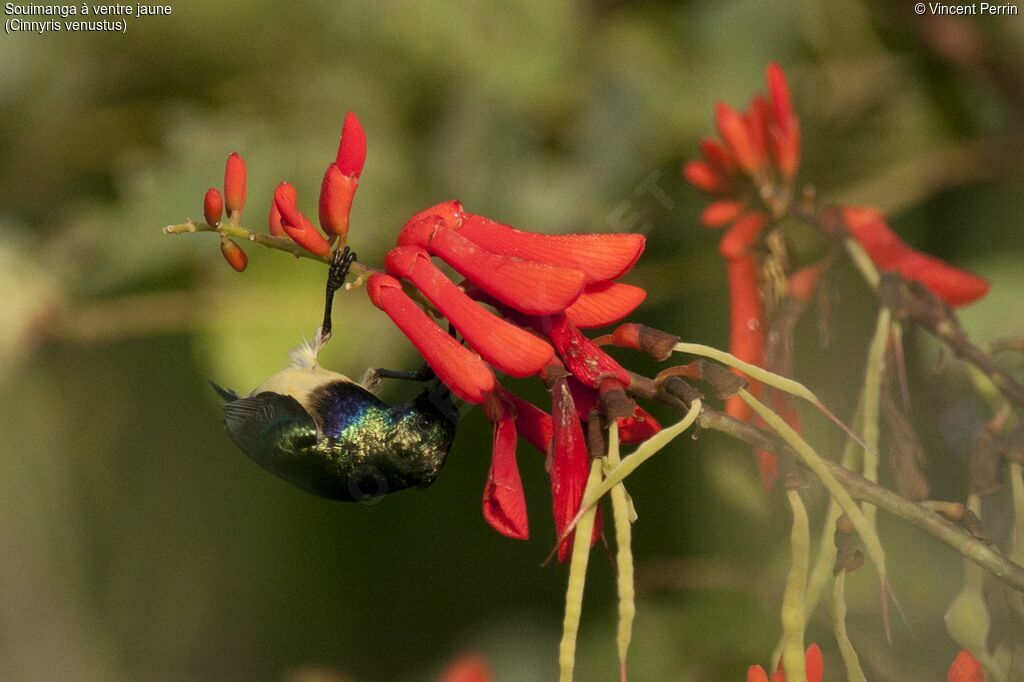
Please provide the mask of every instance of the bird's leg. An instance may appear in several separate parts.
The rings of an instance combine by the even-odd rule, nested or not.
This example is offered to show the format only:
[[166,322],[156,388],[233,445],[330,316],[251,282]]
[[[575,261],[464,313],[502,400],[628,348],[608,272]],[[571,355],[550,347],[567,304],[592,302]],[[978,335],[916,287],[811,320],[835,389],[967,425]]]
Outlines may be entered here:
[[356,261],[356,254],[347,246],[342,250],[334,252],[330,263],[326,286],[326,296],[323,322],[318,333],[319,340],[321,345],[331,338],[332,326],[332,311],[333,301],[336,291],[344,286],[344,283],[352,263]]

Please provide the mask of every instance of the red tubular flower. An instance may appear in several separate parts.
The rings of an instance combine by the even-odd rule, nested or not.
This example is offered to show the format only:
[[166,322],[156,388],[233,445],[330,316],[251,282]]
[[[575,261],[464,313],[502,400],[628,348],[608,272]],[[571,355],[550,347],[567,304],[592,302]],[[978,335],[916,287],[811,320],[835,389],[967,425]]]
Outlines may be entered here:
[[606,326],[618,322],[634,311],[646,297],[646,291],[641,288],[617,282],[599,282],[586,285],[582,294],[565,310],[565,314],[576,327],[582,329]]
[[702,212],[700,220],[706,227],[721,227],[732,222],[738,218],[744,210],[745,206],[743,202],[735,200],[718,200],[708,205]]
[[497,300],[515,310],[533,315],[546,315],[560,313],[580,296],[586,278],[582,271],[566,267],[515,259],[489,252],[470,241],[457,232],[446,229],[438,217],[428,217],[414,223],[406,223],[397,242],[402,246],[418,246],[445,261],[477,287]]
[[[552,388],[553,446],[550,470],[550,475],[553,503],[553,512],[557,536],[560,537],[579,510],[590,469],[590,459],[579,417],[565,377],[558,380]],[[563,563],[571,557],[574,531],[558,546],[558,560]],[[595,526],[591,544],[600,536],[599,521]]]
[[390,276],[378,273],[370,276],[366,285],[368,294],[373,304],[385,312],[414,345],[424,359],[442,381],[460,398],[474,404],[482,403],[495,386],[494,375],[481,358],[463,346],[434,323],[420,307],[402,291],[400,282]]
[[541,339],[487,311],[456,286],[431,262],[429,254],[419,247],[403,246],[391,250],[386,257],[385,265],[389,274],[407,279],[415,285],[454,326],[483,358],[498,370],[515,377],[526,377],[535,375],[551,361],[554,352],[550,345]]
[[226,237],[222,237],[220,245],[221,251],[225,259],[232,268],[239,272],[243,272],[247,268],[248,259],[246,254],[242,248],[232,240]]
[[769,105],[761,95],[755,95],[745,115],[749,141],[759,169],[764,168],[768,162],[768,139],[771,113]]
[[737,170],[736,161],[728,151],[718,142],[712,139],[702,139],[699,144],[703,158],[712,170],[732,183]]
[[237,153],[233,152],[228,156],[225,168],[224,189],[225,203],[229,217],[233,213],[242,211],[245,203],[247,190],[246,181],[247,174],[245,162]]
[[418,212],[406,223],[407,227],[427,217],[438,218],[440,223],[491,253],[535,262],[561,266],[583,271],[589,283],[615,279],[626,273],[635,263],[644,249],[645,241],[643,235],[628,233],[551,235],[526,232],[481,216],[465,212],[459,202],[452,200]]
[[211,187],[207,191],[204,197],[204,219],[208,225],[215,226],[219,224],[223,213],[223,199],[220,191],[215,188]]
[[282,228],[293,241],[312,253],[325,257],[329,256],[331,252],[331,245],[316,229],[313,225],[298,209],[296,203],[297,194],[293,186],[287,183],[282,183],[275,189],[275,205],[280,215]]
[[661,425],[653,416],[637,404],[633,416],[618,419],[617,423],[619,427],[619,439],[622,444],[633,444],[642,443],[661,430]]
[[842,211],[842,219],[847,229],[862,246],[879,269],[896,272],[906,279],[919,282],[950,306],[959,307],[971,303],[985,295],[989,289],[989,282],[985,279],[916,250],[905,243],[886,222],[884,214],[877,210],[868,208],[844,207]]
[[[821,682],[823,678],[823,658],[820,649],[817,644],[811,644],[806,651],[806,682]],[[748,669],[746,678],[747,682],[788,682],[781,661],[776,671],[770,678],[761,666],[752,666]]]
[[321,227],[326,234],[336,236],[345,242],[349,229],[349,222],[351,207],[355,192],[358,186],[358,179],[354,176],[345,176],[336,164],[331,164],[326,171],[322,182],[319,203],[319,217]]
[[527,512],[524,493],[516,459],[516,448],[517,442],[515,416],[501,396],[496,392],[485,405],[487,415],[494,425],[492,459],[483,497],[483,514],[488,523],[501,534],[514,539],[527,539],[529,535]]
[[361,125],[355,114],[350,111],[346,115],[344,122],[335,163],[342,175],[354,177],[358,179],[364,167],[366,156],[366,137]]
[[564,314],[531,321],[531,326],[546,334],[554,345],[556,350],[568,369],[581,383],[592,388],[598,388],[604,379],[613,378],[623,386],[628,386],[630,382],[629,375],[625,369],[591,340],[582,334],[569,320]]
[[983,668],[979,662],[967,650],[961,650],[956,657],[947,672],[947,682],[985,682],[985,676]]

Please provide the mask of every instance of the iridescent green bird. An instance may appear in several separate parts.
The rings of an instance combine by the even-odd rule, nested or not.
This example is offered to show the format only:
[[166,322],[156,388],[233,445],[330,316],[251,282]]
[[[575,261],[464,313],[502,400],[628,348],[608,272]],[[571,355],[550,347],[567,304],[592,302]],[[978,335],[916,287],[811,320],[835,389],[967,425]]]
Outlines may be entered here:
[[[210,382],[224,399],[223,412],[228,433],[241,450],[262,467],[299,488],[316,495],[334,500],[363,501],[409,487],[427,487],[433,482],[448,456],[458,422],[458,413],[449,391],[427,367],[414,373],[370,369],[360,384],[341,374],[320,367],[317,357],[331,335],[331,307],[335,291],[340,287],[355,256],[346,249],[334,256],[328,281],[324,323],[311,344],[305,344],[292,351],[290,366],[270,377],[246,398]],[[382,378],[405,378],[427,382],[426,389],[412,401],[390,407],[369,390]]]

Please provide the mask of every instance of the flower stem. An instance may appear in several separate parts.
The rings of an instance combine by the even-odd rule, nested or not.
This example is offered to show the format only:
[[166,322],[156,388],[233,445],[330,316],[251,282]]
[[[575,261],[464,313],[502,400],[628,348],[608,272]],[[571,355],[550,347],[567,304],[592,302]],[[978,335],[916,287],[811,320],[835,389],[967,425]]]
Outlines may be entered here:
[[[618,598],[618,612],[617,643],[620,666],[620,679],[625,682],[627,675],[627,656],[632,636],[633,625],[636,611],[635,606],[634,568],[631,546],[631,530],[630,506],[624,485],[620,482],[610,490],[614,520],[617,551],[616,555]],[[617,422],[613,420],[608,429],[608,463],[612,468],[620,464],[618,427]]]
[[[888,308],[883,305],[879,311],[875,332],[870,344],[863,388],[863,426],[862,436],[866,445],[862,468],[864,477],[869,481],[878,482],[879,450],[879,421],[881,386],[885,370],[885,359],[891,326],[891,314]],[[873,528],[876,521],[876,507],[866,503],[863,510]]]
[[846,669],[847,681],[852,682],[866,682],[866,678],[860,665],[859,658],[848,635],[846,627],[845,570],[841,570],[835,578],[833,588],[833,622],[836,639]]

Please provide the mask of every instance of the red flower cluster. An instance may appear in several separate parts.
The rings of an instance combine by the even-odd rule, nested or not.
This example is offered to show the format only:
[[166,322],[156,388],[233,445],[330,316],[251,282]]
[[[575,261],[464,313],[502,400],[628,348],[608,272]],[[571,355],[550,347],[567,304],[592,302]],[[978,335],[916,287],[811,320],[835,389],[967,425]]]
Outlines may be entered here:
[[[386,273],[372,274],[366,285],[371,301],[388,315],[414,345],[441,380],[461,399],[481,406],[494,427],[492,462],[483,498],[483,515],[496,530],[514,539],[529,537],[525,499],[515,455],[519,435],[548,456],[556,529],[560,535],[578,511],[589,469],[589,457],[583,429],[591,411],[614,394],[623,394],[630,381],[629,373],[580,330],[617,323],[644,301],[643,289],[615,281],[631,269],[645,246],[644,236],[633,234],[592,234],[546,235],[525,232],[465,211],[457,201],[448,201],[420,212],[408,220],[385,261]],[[493,370],[518,378],[541,375],[552,389],[552,407],[549,414],[517,397],[498,384]],[[641,407],[631,405],[631,412],[620,416],[625,441],[639,442],[661,428]],[[400,278],[415,287],[465,340],[465,346],[436,324],[403,289]],[[436,256],[466,279],[457,286],[434,262]],[[559,558],[564,561],[571,551],[571,535],[559,547]]]
[[325,257],[330,256],[336,238],[342,246],[346,241],[349,228],[349,216],[353,199],[366,158],[366,140],[361,126],[355,115],[350,112],[346,115],[335,161],[329,165],[323,179],[319,201],[319,215],[320,225],[327,237],[325,238],[297,208],[297,193],[294,187],[287,183],[282,183],[276,188],[269,216],[269,232],[275,236],[287,236],[310,252]]
[[[716,122],[721,140],[701,141],[702,159],[686,162],[682,173],[688,181],[715,199],[702,212],[701,221],[708,227],[729,227],[720,242],[719,251],[726,264],[730,304],[730,351],[741,360],[760,366],[765,364],[766,318],[759,275],[763,236],[773,217],[787,214],[791,209],[793,183],[800,161],[800,125],[792,106],[789,88],[781,68],[773,63],[766,68],[768,96],[756,95],[745,112],[738,112],[720,102],[716,108]],[[824,211],[821,224],[828,233],[848,232],[861,244],[879,270],[896,272],[907,279],[920,282],[949,305],[958,306],[975,301],[988,291],[988,281],[911,248],[898,237],[877,210],[848,207]],[[824,271],[824,264],[816,264],[787,274],[788,296],[806,302],[811,298]],[[773,406],[790,424],[799,430],[799,416],[789,399],[775,392],[771,397]],[[758,452],[762,481],[767,489],[777,475],[774,455]],[[748,421],[753,417],[750,407],[736,396],[729,400],[725,409],[731,416]],[[763,387],[752,381],[751,392],[758,396]]]
[[[806,651],[806,682],[820,682],[823,678],[823,659],[821,651],[817,644],[811,644]],[[758,665],[752,666],[747,670],[746,682],[787,682],[787,678],[781,662],[776,671],[769,677],[764,668]]]
[[[223,198],[218,188],[209,188],[204,196],[203,215],[208,225],[215,227],[220,224],[226,201],[226,206],[229,220],[238,221],[246,200],[246,178],[247,174],[245,162],[237,153],[231,152],[226,161]],[[229,238],[221,236],[221,251],[225,259],[236,271],[241,272],[246,269],[248,262],[247,256],[242,248]]]

